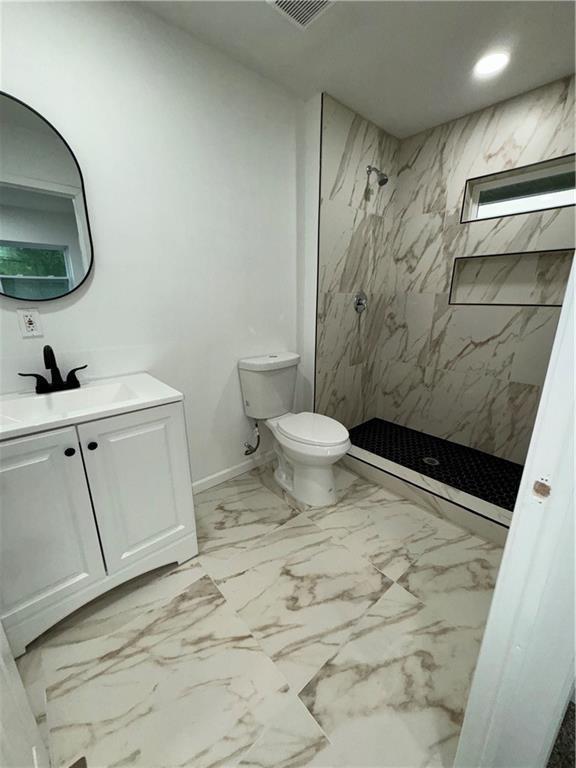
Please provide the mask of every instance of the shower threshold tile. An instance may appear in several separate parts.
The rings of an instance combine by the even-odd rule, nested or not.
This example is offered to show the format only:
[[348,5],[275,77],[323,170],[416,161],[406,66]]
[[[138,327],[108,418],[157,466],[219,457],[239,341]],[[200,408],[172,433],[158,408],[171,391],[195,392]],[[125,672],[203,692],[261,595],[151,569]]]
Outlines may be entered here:
[[475,449],[446,440],[378,418],[374,418],[349,430],[351,441],[355,447],[474,497],[504,510],[513,510],[524,466]]

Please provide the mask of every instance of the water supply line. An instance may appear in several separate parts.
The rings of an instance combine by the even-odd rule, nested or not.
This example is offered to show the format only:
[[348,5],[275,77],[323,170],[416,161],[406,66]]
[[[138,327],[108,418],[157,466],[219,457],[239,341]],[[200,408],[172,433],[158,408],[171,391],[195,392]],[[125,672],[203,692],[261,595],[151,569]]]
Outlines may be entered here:
[[244,455],[249,456],[253,454],[258,450],[260,443],[261,439],[257,420],[256,422],[255,420],[254,431],[256,438],[256,444],[252,445],[248,442],[244,442],[244,449],[245,447]]

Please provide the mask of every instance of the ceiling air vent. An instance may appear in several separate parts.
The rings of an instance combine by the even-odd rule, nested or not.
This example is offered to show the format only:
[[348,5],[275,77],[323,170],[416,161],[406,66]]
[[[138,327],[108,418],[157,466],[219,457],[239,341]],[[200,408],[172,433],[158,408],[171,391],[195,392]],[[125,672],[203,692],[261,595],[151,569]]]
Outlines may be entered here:
[[284,16],[288,18],[293,23],[302,29],[306,28],[316,19],[332,4],[332,0],[269,0],[274,7]]

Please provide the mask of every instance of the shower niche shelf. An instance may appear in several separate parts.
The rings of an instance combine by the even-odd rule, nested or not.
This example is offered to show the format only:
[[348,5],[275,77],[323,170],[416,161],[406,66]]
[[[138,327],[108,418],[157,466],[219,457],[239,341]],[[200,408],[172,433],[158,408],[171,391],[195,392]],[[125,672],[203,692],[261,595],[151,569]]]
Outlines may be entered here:
[[542,306],[561,307],[575,249],[522,252],[464,257],[458,257],[454,260],[449,301],[452,305]]

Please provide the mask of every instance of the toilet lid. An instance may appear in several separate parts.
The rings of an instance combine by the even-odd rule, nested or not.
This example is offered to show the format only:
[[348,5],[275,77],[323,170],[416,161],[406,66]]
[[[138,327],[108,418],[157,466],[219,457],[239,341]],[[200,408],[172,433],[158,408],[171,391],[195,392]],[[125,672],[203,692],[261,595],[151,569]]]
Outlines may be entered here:
[[331,446],[340,444],[347,441],[349,437],[348,430],[335,419],[319,414],[305,412],[289,415],[280,419],[278,423],[278,430],[288,438],[304,443],[314,445]]

